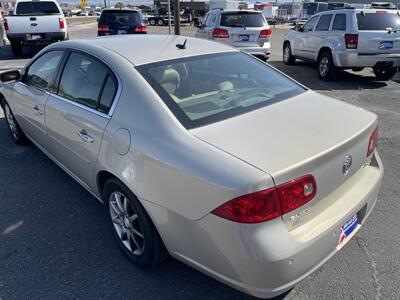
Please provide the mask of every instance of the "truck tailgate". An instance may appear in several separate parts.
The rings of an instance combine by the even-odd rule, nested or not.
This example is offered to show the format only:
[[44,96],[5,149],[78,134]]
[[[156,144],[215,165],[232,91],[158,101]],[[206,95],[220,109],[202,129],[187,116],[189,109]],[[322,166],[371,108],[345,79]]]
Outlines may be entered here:
[[57,32],[61,32],[59,20],[60,18],[64,19],[62,15],[54,15],[32,16],[12,16],[6,17],[9,27],[7,34],[26,33],[36,33]]

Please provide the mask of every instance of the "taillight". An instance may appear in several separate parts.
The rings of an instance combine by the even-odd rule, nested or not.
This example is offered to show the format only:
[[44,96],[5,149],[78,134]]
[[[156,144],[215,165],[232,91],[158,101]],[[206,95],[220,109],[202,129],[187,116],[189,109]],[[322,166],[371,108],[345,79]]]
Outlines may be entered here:
[[316,193],[316,183],[314,177],[310,175],[307,175],[277,187],[278,193],[280,200],[282,215],[287,213],[300,207],[304,205],[310,201],[315,197]]
[[4,19],[4,28],[7,32],[9,30],[9,26],[7,20],[8,19]]
[[60,29],[64,29],[65,27],[65,23],[63,18],[59,18],[59,27]]
[[272,34],[272,29],[265,29],[261,31],[259,37],[260,38],[270,38]]
[[310,175],[307,175],[290,182],[283,184],[277,187],[242,196],[234,199],[222,205],[213,211],[212,214],[235,222],[244,223],[258,223],[270,220],[281,216],[304,205],[310,201],[315,197],[317,189],[314,177]]
[[134,27],[134,31],[140,33],[146,33],[147,31],[147,27],[145,26],[147,25],[142,24],[138,25]]
[[109,30],[108,26],[107,25],[99,24],[98,25],[98,31],[101,32],[108,32]]
[[219,28],[214,28],[213,32],[212,33],[213,38],[229,38],[229,31],[225,29]]
[[374,150],[376,149],[378,137],[378,127],[376,127],[374,131],[372,133],[370,137],[368,146],[367,157],[368,157],[373,154]]
[[346,48],[349,49],[357,49],[358,45],[358,34],[345,34],[345,40]]

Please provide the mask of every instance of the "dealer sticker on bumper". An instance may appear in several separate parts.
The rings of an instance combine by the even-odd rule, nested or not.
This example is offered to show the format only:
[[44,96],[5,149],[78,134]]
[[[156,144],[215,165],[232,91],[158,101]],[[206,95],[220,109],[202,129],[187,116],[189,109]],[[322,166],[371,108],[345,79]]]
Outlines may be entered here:
[[340,227],[340,231],[341,231],[339,239],[339,246],[343,245],[349,236],[353,233],[356,228],[358,223],[357,214],[356,214],[350,218],[345,224]]

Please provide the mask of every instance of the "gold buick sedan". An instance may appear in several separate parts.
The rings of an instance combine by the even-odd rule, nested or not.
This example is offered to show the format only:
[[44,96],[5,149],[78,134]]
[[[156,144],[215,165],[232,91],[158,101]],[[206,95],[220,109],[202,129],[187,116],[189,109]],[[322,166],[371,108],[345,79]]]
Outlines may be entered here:
[[141,267],[151,267],[171,256],[240,291],[259,297],[270,297],[283,293],[316,270],[343,247],[362,227],[375,205],[383,174],[383,167],[376,149],[378,135],[376,115],[362,109],[313,92],[270,66],[251,56],[225,45],[205,40],[175,36],[123,36],[61,42],[47,47],[35,56],[22,71],[14,70],[1,73],[0,100],[13,141],[21,145],[30,141],[104,204],[109,214],[109,222],[118,244],[134,264]]

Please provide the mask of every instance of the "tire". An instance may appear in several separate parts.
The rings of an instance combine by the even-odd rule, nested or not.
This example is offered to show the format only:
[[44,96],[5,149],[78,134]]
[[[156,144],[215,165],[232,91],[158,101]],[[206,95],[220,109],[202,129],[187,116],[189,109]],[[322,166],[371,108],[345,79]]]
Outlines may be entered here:
[[286,42],[283,47],[283,62],[287,65],[293,65],[295,62],[295,58],[292,54],[291,50],[290,43]]
[[330,52],[331,51],[325,51],[320,54],[318,58],[317,65],[318,74],[320,79],[325,81],[329,81],[334,79],[337,73],[337,70],[333,62],[332,56]]
[[125,254],[134,265],[143,268],[147,268],[152,267],[160,263],[169,256],[167,251],[155,227],[147,213],[141,204],[135,196],[126,186],[116,179],[112,178],[107,181],[104,187],[104,197],[111,227],[118,244]]
[[157,25],[159,26],[163,26],[164,25],[164,21],[160,19],[160,20],[157,21]]
[[153,19],[149,21],[149,23],[151,26],[155,26],[156,24],[155,19],[154,21]]
[[22,50],[23,48],[21,43],[15,42],[11,42],[11,49],[13,53],[16,57],[18,57],[22,55]]
[[397,68],[393,67],[385,68],[377,67],[373,67],[373,71],[377,79],[380,80],[386,81],[391,79],[395,74],[397,72]]
[[4,112],[6,122],[8,127],[10,131],[11,136],[14,142],[19,145],[24,145],[28,143],[29,141],[28,139],[18,124],[14,116],[10,107],[7,102],[4,99],[1,104],[2,107]]

